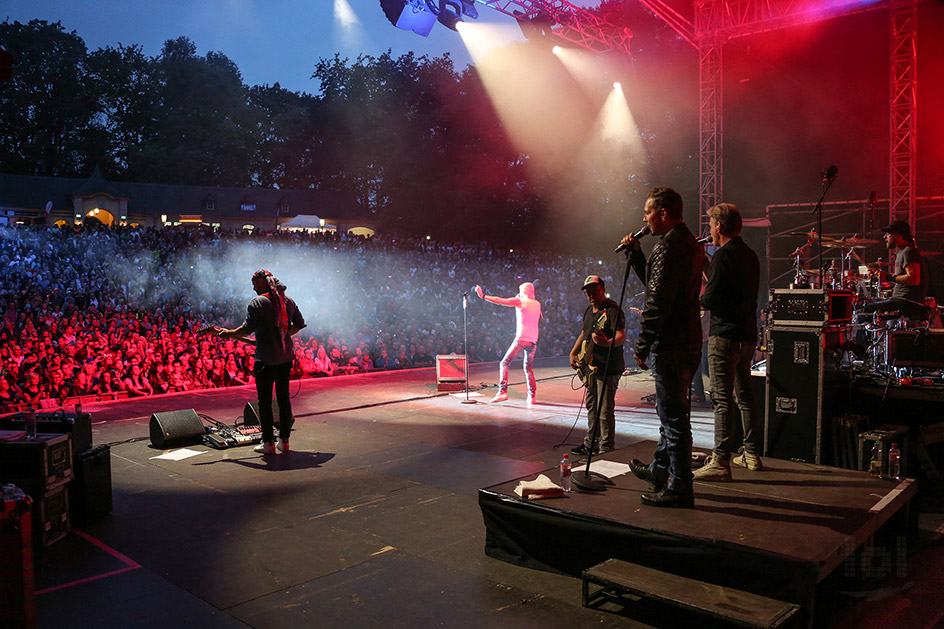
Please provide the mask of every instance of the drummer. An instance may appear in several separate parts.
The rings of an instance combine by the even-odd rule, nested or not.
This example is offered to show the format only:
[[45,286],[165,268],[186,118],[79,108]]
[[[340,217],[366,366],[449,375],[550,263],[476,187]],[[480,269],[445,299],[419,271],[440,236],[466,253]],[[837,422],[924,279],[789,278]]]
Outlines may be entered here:
[[892,286],[891,298],[869,303],[863,308],[863,312],[893,312],[913,320],[923,320],[928,318],[928,309],[925,303],[927,294],[928,276],[919,251],[915,245],[910,226],[906,221],[896,220],[883,229],[885,245],[892,251],[897,251],[893,273],[885,273],[880,269],[870,269],[870,273]]

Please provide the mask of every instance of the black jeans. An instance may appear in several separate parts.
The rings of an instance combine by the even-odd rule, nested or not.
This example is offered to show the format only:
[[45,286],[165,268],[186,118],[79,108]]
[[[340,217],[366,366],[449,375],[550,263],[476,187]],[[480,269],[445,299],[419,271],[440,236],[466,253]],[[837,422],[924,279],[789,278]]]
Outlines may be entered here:
[[283,441],[288,440],[294,420],[293,420],[289,390],[289,379],[292,363],[290,362],[277,365],[268,365],[256,361],[254,369],[255,381],[259,405],[259,418],[262,431],[262,438],[264,442],[274,442],[274,432],[272,406],[273,384],[275,385],[275,393],[279,410],[280,425],[279,436]]

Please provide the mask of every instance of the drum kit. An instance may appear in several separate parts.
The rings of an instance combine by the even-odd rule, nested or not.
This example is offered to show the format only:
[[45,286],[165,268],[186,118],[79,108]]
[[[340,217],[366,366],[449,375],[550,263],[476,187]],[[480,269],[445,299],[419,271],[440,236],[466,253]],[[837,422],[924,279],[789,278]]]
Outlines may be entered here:
[[[837,290],[851,290],[857,302],[884,298],[883,287],[878,278],[881,272],[886,266],[881,259],[871,263],[865,261],[857,251],[880,242],[876,240],[860,238],[855,235],[848,237],[832,237],[812,232],[789,232],[793,236],[803,236],[808,240],[791,254],[795,261],[795,279],[791,287],[798,288],[823,288]],[[819,269],[804,268],[803,257],[808,248],[819,241],[824,251],[824,258],[830,260],[829,265]]]
[[[856,236],[833,237],[811,232],[790,232],[789,235],[804,237],[807,241],[793,252],[795,275],[791,288],[814,288],[849,291],[852,295],[854,325],[859,331],[856,335],[857,345],[865,347],[864,362],[869,371],[887,376],[900,377],[899,369],[894,367],[896,362],[891,342],[899,330],[929,330],[929,321],[912,321],[897,312],[864,312],[865,305],[891,298],[891,285],[882,280],[888,269],[888,263],[879,258],[874,262],[866,262],[859,251],[881,242]],[[821,242],[824,259],[830,261],[820,269],[804,268],[803,258],[810,246]],[[940,328],[940,312],[934,298],[927,300],[931,328]],[[941,252],[921,251],[922,256],[936,255]]]

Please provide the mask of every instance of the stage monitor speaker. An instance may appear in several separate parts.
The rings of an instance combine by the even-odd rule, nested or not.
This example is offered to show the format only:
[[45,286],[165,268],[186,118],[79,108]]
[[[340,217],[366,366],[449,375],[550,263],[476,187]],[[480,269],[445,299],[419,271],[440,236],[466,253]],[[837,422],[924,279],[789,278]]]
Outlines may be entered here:
[[194,409],[162,412],[152,414],[149,426],[151,445],[161,449],[185,445],[193,445],[201,443],[203,436],[206,432],[202,421]]
[[[245,425],[260,425],[259,414],[259,401],[252,401],[245,404],[243,415]],[[273,399],[272,404],[273,423],[276,428],[280,428],[280,417],[277,400]]]
[[836,463],[832,460],[832,417],[842,413],[847,406],[849,371],[842,363],[843,353],[841,349],[848,338],[849,332],[846,326],[825,327],[769,326],[768,331],[765,442],[765,456],[775,458],[827,465]]

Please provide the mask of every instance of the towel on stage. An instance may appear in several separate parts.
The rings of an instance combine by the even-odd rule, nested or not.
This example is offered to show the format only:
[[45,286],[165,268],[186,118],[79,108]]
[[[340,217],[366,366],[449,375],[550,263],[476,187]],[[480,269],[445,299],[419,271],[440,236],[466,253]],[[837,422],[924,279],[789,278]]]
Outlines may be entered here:
[[529,481],[520,481],[514,492],[520,497],[530,500],[561,497],[564,493],[563,488],[553,482],[545,474],[540,474],[535,480]]

